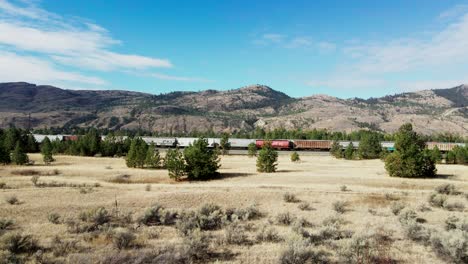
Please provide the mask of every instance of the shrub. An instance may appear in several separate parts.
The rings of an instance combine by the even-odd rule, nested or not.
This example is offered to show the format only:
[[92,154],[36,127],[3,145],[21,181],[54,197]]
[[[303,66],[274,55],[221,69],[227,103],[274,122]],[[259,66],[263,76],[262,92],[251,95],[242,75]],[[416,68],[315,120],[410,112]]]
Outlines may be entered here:
[[54,224],[59,224],[60,222],[60,220],[61,216],[57,213],[50,213],[49,215],[48,213],[48,218],[49,222],[50,222]]
[[111,218],[111,217],[107,210],[103,207],[98,207],[100,208],[93,209],[86,212],[82,212],[80,215],[81,220],[87,222],[93,223],[95,226],[99,226],[110,222]]
[[330,153],[336,158],[343,158],[343,153],[342,148],[338,141],[334,141],[331,146]]
[[151,185],[149,184],[148,183],[145,187],[145,191],[149,192],[150,190],[151,192]]
[[256,239],[257,241],[262,242],[278,242],[282,240],[275,228],[269,226],[263,225],[260,230],[258,234],[257,232]]
[[130,181],[131,175],[125,174],[121,174],[116,176],[115,176],[108,180],[108,181],[112,183],[125,184],[131,183],[131,179]]
[[421,212],[431,211],[432,210],[426,203],[422,203],[418,206],[418,210]]
[[220,228],[226,219],[226,215],[224,211],[218,206],[213,204],[205,204],[197,211],[185,212],[180,215],[176,222],[176,228],[184,235],[188,235],[194,230],[198,229],[203,230],[215,230]]
[[398,218],[399,222],[404,225],[416,220],[417,216],[416,212],[414,210],[410,209],[404,209],[400,214]]
[[300,201],[301,200],[297,199],[295,195],[291,193],[285,193],[283,196],[283,198],[284,202],[289,203],[296,203]]
[[299,202],[298,208],[303,211],[308,211],[312,209],[309,203],[307,202],[301,202],[300,204]]
[[276,171],[278,155],[278,152],[272,147],[271,142],[265,142],[262,148],[259,152],[259,154],[257,158],[257,162],[256,164],[258,173],[259,172],[265,172],[269,173],[274,172]]
[[452,230],[443,232],[432,232],[430,239],[430,243],[435,252],[440,256],[444,258],[449,260],[454,263],[468,263],[468,237],[467,233],[456,229]]
[[376,159],[380,157],[380,153],[382,152],[382,147],[380,142],[379,135],[376,133],[368,132],[363,135],[360,140],[358,149],[357,151],[359,158],[364,159]]
[[164,165],[168,170],[169,177],[174,180],[179,181],[181,177],[185,176],[185,162],[183,156],[183,155],[179,150],[178,148],[174,149],[169,149],[166,154],[165,161],[165,165]]
[[460,193],[456,190],[456,189],[455,185],[451,184],[444,184],[437,186],[435,189],[436,192],[440,194],[451,195],[456,195]]
[[457,229],[460,222],[460,219],[457,217],[452,215],[447,218],[445,222],[445,228],[448,232],[448,230]]
[[55,160],[53,157],[52,152],[52,146],[51,142],[48,137],[45,137],[41,144],[40,148],[44,163],[48,165],[49,164]]
[[226,215],[229,220],[234,221],[233,217],[236,216],[238,220],[239,219],[246,221],[247,220],[251,220],[259,218],[263,216],[262,211],[261,213],[257,206],[256,204],[252,204],[244,209],[232,209],[226,210]]
[[300,157],[298,153],[295,151],[291,154],[290,158],[292,162],[298,162],[300,161]]
[[446,201],[443,205],[443,208],[449,211],[463,211],[465,209],[465,205],[461,202],[455,201],[456,202],[451,202]]
[[435,161],[429,150],[426,149],[426,145],[422,137],[413,131],[412,125],[408,123],[401,126],[395,136],[395,151],[387,156],[385,160],[385,167],[391,177],[406,177],[410,178],[425,177],[434,177],[436,173]]
[[283,225],[289,225],[295,221],[296,217],[295,217],[288,212],[283,212],[285,213],[279,213],[276,217],[276,223]]
[[405,207],[404,203],[396,202],[391,205],[391,210],[394,215],[398,215]]
[[205,138],[201,138],[193,142],[193,144],[188,147],[184,149],[185,171],[189,180],[206,180],[216,178],[219,176],[218,170],[220,166],[217,152],[212,149],[208,147],[208,142]]
[[71,254],[72,253],[80,251],[81,249],[77,240],[63,240],[59,237],[57,236],[53,238],[51,245],[51,250],[54,256],[56,257],[63,256],[67,256]]
[[391,237],[388,233],[389,232],[382,229],[378,229],[377,231],[372,230],[364,233],[365,234],[356,234],[346,243],[344,248],[340,252],[341,263],[393,263],[395,262],[391,257],[389,252],[393,241]]
[[10,219],[2,218],[0,218],[0,235],[1,233],[1,232],[7,230],[11,229],[14,225],[14,221]]
[[354,147],[351,141],[343,153],[343,157],[348,160],[354,159],[355,155],[355,152]]
[[292,237],[288,243],[287,249],[282,252],[280,256],[279,263],[284,264],[291,264],[314,263],[328,263],[329,259],[330,253],[326,252],[322,250],[315,250],[311,248],[309,243],[306,239],[299,237]]
[[209,238],[199,230],[194,230],[196,231],[192,232],[185,237],[184,242],[184,246],[186,247],[187,253],[190,257],[192,259],[199,261],[207,260],[209,257]]
[[122,249],[126,249],[134,246],[135,241],[136,237],[133,233],[128,230],[124,229],[117,229],[112,236],[112,240],[114,247],[120,250]]
[[255,157],[257,154],[257,148],[255,143],[250,143],[248,146],[248,156],[251,157]]
[[418,223],[415,221],[410,221],[408,222],[403,224],[403,230],[405,235],[410,239],[414,241],[422,242],[426,242],[428,241],[430,237],[430,233],[422,224]]
[[348,208],[349,204],[347,201],[337,201],[332,204],[333,210],[335,210],[337,213],[342,214],[348,211],[347,206]]
[[400,199],[398,196],[392,193],[385,193],[384,197],[385,197],[386,200],[392,201],[396,201]]
[[340,185],[340,190],[343,192],[349,191],[348,187],[346,185],[342,185],[341,187]]
[[11,159],[14,164],[19,165],[23,165],[28,163],[29,161],[28,155],[25,152],[22,146],[20,141],[19,140],[16,144],[16,146],[13,151],[11,155]]
[[447,199],[447,196],[443,194],[432,193],[429,197],[428,201],[431,206],[438,207],[443,207]]
[[224,231],[224,237],[227,244],[244,245],[249,243],[248,237],[247,237],[245,228],[237,222],[233,222],[233,223],[227,226]]
[[8,196],[5,201],[9,204],[14,205],[19,204],[20,202],[18,198],[14,195],[10,195],[12,196]]
[[177,216],[177,214],[178,213],[167,210],[163,207],[161,205],[155,204],[150,208],[146,210],[143,216],[139,218],[138,222],[145,225],[149,226],[158,225],[171,225],[175,224]]
[[11,252],[11,253],[18,254],[25,253],[30,254],[35,252],[40,249],[36,239],[35,239],[30,235],[26,235],[18,233],[11,233],[6,235],[5,235],[2,240],[2,248],[7,250]]
[[150,168],[160,168],[161,166],[161,159],[160,154],[154,143],[151,143],[147,150],[146,156],[145,159],[145,165]]

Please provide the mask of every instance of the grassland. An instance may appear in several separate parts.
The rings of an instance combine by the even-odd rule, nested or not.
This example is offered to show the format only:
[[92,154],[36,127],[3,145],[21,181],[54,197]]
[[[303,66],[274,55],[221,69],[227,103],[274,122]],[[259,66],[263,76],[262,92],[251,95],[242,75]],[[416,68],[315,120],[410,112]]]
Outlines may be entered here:
[[[218,205],[222,208],[250,208],[254,203],[261,215],[239,222],[224,219],[221,227],[202,232],[208,236],[204,249],[208,254],[184,261],[191,262],[252,263],[279,263],[284,251],[306,238],[316,257],[323,253],[328,261],[334,263],[367,263],[363,260],[375,260],[375,255],[384,263],[449,263],[454,261],[425,242],[408,235],[401,215],[391,211],[398,206],[406,207],[402,211],[412,209],[417,215],[417,223],[427,230],[445,230],[447,217],[466,218],[468,201],[464,194],[468,192],[468,167],[456,165],[436,165],[440,176],[436,179],[409,179],[391,178],[386,174],[383,163],[379,160],[359,161],[338,160],[327,156],[302,156],[299,163],[290,162],[288,156],[280,156],[278,172],[269,174],[256,173],[255,159],[244,156],[222,156],[221,179],[204,182],[174,182],[169,179],[165,170],[127,169],[124,159],[57,156],[54,164],[47,166],[42,164],[40,155],[31,154],[29,158],[35,161],[35,165],[26,167],[0,166],[0,182],[5,184],[0,191],[0,219],[12,219],[14,223],[10,230],[0,231],[0,240],[13,232],[32,235],[42,249],[41,254],[27,257],[34,260],[53,259],[61,263],[126,263],[122,260],[132,253],[155,251],[174,255],[177,250],[168,251],[167,246],[182,246],[189,243],[174,224],[156,224],[148,226],[136,221],[147,209],[156,204],[180,215],[209,203]],[[70,219],[78,219],[81,212],[86,212],[103,206],[111,216],[131,216],[125,224],[91,232],[70,232]],[[448,204],[458,204],[454,207],[437,207],[428,203],[428,198],[435,188],[444,184],[453,184],[460,193],[446,196]],[[365,254],[357,253],[353,244],[359,237],[378,233],[382,239],[374,248],[366,247]],[[116,249],[115,231],[123,228],[136,236],[133,243],[123,249]],[[339,219],[338,223],[333,225],[333,231],[340,234],[318,238],[312,234],[323,234],[323,227],[331,219]],[[57,236],[63,241],[75,241],[75,246],[57,250]],[[266,228],[271,228],[277,239],[263,239],[258,235]],[[55,224],[50,221],[52,212],[60,217]],[[19,200],[15,205],[6,201],[14,196]],[[285,199],[286,192],[295,199]],[[9,252],[2,250],[0,256],[6,256]],[[245,237],[231,237],[236,234],[245,234]],[[35,186],[31,180],[34,175],[37,181]],[[286,215],[292,221],[284,221]],[[55,250],[66,253],[54,254]],[[111,262],[109,256],[116,257]]]

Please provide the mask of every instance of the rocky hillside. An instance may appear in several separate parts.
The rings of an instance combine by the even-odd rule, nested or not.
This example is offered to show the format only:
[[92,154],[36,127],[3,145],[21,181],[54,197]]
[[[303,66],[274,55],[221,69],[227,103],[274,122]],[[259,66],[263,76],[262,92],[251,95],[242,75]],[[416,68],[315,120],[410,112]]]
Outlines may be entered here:
[[1,83],[0,88],[0,127],[10,126],[41,128],[48,127],[93,126],[101,128],[123,129],[141,129],[164,132],[177,131],[184,132],[197,130],[202,131],[208,130],[221,131],[251,130],[257,127],[271,128],[283,127],[288,129],[299,128],[307,129],[324,128],[332,130],[349,131],[365,128],[387,131],[393,131],[406,122],[411,122],[419,132],[428,134],[440,132],[453,132],[468,136],[468,85],[463,85],[449,89],[429,90],[368,99],[341,99],[325,95],[317,95],[300,98],[293,98],[263,85],[254,85],[228,91],[176,92],[160,95],[155,95],[125,91],[78,91],[66,90],[50,86],[38,86],[27,83]]

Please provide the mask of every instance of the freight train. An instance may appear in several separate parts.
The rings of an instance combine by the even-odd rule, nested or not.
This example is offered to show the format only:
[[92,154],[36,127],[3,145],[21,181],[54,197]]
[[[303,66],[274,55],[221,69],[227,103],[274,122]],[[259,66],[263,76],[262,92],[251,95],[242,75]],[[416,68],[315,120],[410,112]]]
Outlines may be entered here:
[[[275,140],[253,139],[229,138],[229,142],[231,149],[247,149],[250,144],[255,144],[256,148],[261,148],[267,141],[271,143],[273,148],[280,150],[316,151],[328,151],[332,148],[333,140]],[[187,147],[199,138],[189,137],[141,137],[148,144],[154,143],[159,148]],[[433,149],[436,145],[441,152],[447,152],[452,150],[456,146],[464,147],[466,143],[454,143],[432,142],[426,142],[428,149]],[[35,134],[33,135],[37,142],[42,142],[46,136],[53,140],[73,141],[78,139],[78,136],[74,135],[41,135]],[[338,141],[339,144],[343,149],[347,147],[352,143],[354,148],[359,148],[359,141]],[[394,142],[388,141],[382,141],[381,146],[389,151],[394,151]],[[221,140],[220,138],[206,138],[210,147],[215,147],[219,145]],[[106,136],[102,136],[102,140],[104,140]],[[127,137],[121,137],[121,139],[125,139]]]

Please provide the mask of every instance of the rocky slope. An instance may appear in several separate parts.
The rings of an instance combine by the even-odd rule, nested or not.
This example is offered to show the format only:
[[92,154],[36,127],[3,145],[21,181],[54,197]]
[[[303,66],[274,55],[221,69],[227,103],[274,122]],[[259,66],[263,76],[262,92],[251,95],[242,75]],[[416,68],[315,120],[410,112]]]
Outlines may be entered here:
[[406,122],[411,122],[419,132],[426,133],[452,132],[468,136],[468,85],[463,85],[449,89],[429,90],[368,99],[341,99],[325,95],[317,95],[300,98],[293,98],[263,85],[254,85],[228,91],[176,92],[160,95],[155,95],[125,91],[78,91],[66,90],[50,86],[38,86],[27,83],[1,83],[0,88],[0,127],[10,126],[41,128],[50,127],[91,126],[114,129],[138,129],[166,132],[204,131],[210,129],[217,131],[228,131],[251,130],[258,126],[268,129],[283,127],[288,129],[299,128],[307,129],[324,128],[332,130],[351,131],[366,128],[393,131]]

